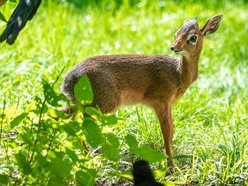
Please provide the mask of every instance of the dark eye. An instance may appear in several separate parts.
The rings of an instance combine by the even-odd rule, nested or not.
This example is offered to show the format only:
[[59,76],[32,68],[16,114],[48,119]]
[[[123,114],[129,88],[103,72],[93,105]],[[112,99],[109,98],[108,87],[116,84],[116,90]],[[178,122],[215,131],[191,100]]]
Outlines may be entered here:
[[194,35],[190,37],[189,41],[193,43],[195,43],[197,39],[197,37],[198,36]]

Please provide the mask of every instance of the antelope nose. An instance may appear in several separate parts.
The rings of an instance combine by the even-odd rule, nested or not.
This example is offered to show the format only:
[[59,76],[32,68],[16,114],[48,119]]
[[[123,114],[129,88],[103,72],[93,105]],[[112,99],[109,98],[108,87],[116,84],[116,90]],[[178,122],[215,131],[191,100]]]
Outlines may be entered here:
[[172,45],[171,50],[174,51],[174,47]]

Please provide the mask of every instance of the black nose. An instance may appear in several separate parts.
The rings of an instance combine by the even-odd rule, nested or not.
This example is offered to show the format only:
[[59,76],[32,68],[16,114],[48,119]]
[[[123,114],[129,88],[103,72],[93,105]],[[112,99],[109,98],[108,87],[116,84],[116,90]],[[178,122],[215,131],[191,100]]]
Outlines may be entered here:
[[171,47],[171,50],[174,51],[174,47]]

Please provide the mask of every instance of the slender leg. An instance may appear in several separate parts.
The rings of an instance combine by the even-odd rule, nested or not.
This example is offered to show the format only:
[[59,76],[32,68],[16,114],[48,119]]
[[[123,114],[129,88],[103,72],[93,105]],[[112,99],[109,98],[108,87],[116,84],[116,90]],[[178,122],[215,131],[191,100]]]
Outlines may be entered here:
[[172,158],[171,146],[173,134],[173,130],[172,113],[172,105],[170,104],[160,104],[155,107],[155,111],[160,123],[160,125],[162,132],[164,140],[166,153],[169,156],[168,161],[168,167],[173,168],[174,168],[174,166],[173,162],[171,158]]

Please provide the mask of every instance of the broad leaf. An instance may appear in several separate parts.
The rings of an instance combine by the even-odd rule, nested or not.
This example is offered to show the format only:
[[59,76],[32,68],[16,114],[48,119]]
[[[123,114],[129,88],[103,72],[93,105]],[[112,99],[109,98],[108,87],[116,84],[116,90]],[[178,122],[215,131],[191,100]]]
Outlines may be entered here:
[[63,99],[62,98],[63,96],[61,94],[59,95],[56,94],[52,87],[47,81],[43,80],[43,92],[47,102],[49,103],[47,104],[49,104],[56,107],[59,106],[58,102]]
[[25,133],[20,134],[21,137],[24,142],[29,145],[32,146],[34,141],[31,139],[31,135],[25,132]]
[[119,142],[118,138],[112,134],[105,134],[105,140],[102,145],[102,149],[105,156],[106,157],[110,160],[114,161],[118,161],[120,157]]
[[164,154],[164,153],[157,151],[149,147],[143,146],[139,147],[138,144],[138,143],[135,137],[131,135],[127,135],[125,139],[130,149],[130,152],[135,154],[140,157],[140,158],[150,162],[153,162],[160,161],[166,158]]
[[20,124],[20,123],[28,114],[29,113],[25,113],[25,112],[21,114],[16,117],[10,122],[11,128],[13,128]]
[[62,181],[64,180],[59,177],[53,177],[51,178],[50,178],[47,185],[50,186],[66,186],[68,185],[64,182]]
[[52,160],[50,165],[49,168],[56,176],[61,178],[66,177],[70,177],[70,172],[72,167],[69,161],[69,160],[64,159],[59,157],[56,158]]
[[20,170],[21,169],[23,173],[23,174],[27,175],[31,173],[32,172],[30,164],[28,162],[24,152],[23,151],[19,151],[16,155],[15,153],[15,158],[17,162],[17,164]]
[[91,84],[88,77],[85,75],[81,77],[78,81],[74,87],[74,93],[76,98],[79,102],[83,104],[87,104],[92,103],[94,97],[93,92],[91,85]]
[[104,125],[112,125],[117,124],[118,120],[118,118],[113,114],[109,114],[107,115],[103,115],[101,121],[103,124]]
[[135,137],[131,135],[128,134],[125,138],[126,142],[127,143],[129,147],[131,152],[134,153],[138,150],[138,143]]
[[74,162],[78,161],[78,157],[76,153],[74,151],[67,148],[66,147],[66,152],[69,157],[70,157],[73,162]]
[[85,118],[84,120],[83,127],[83,131],[86,137],[87,143],[88,143],[94,148],[99,147],[97,146],[101,145],[102,141],[102,136],[101,131],[97,124],[92,120],[89,118]]
[[8,185],[9,176],[7,175],[0,175],[0,185]]
[[43,100],[40,98],[36,96],[35,99],[35,101],[36,109],[32,111],[37,114],[43,113],[46,113],[48,109],[49,108],[45,105],[47,104],[43,104]]
[[88,169],[84,168],[84,169],[77,172],[76,173],[76,181],[78,185],[86,186],[90,186],[95,185],[95,181],[97,176],[97,172],[93,169]]
[[67,123],[62,126],[63,130],[69,134],[72,135],[76,135],[76,134],[80,129],[78,125],[80,125],[76,122],[72,122],[74,121]]
[[40,166],[41,167],[45,169],[46,169],[49,164],[49,162],[48,162],[46,157],[45,157],[39,153],[37,153],[36,157],[35,155],[35,160],[37,160],[37,161]]
[[101,112],[96,108],[92,107],[86,107],[85,110],[86,114],[87,114],[94,117],[94,116],[98,118],[98,119],[102,117],[103,116]]
[[136,153],[140,158],[150,162],[155,162],[163,160],[166,158],[164,153],[158,151],[146,146],[143,146],[139,148],[139,149]]

